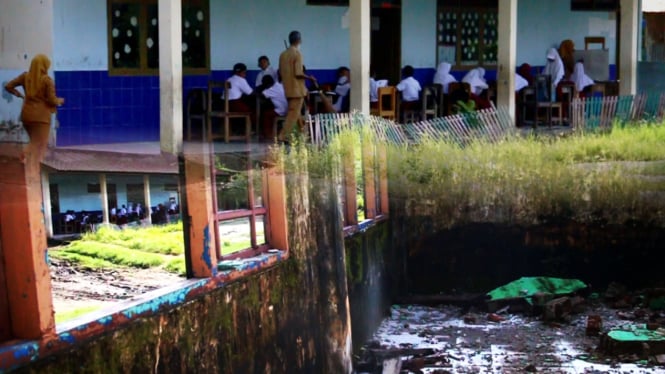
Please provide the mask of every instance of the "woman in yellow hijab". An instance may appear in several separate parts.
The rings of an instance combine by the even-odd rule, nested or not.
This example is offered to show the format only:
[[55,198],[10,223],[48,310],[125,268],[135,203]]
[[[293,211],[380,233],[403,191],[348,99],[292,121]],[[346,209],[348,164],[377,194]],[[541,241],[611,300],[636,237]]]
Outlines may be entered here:
[[[22,74],[5,85],[5,89],[10,93],[24,100],[21,113],[21,120],[30,138],[28,150],[36,155],[41,162],[47,148],[50,131],[51,115],[56,112],[56,108],[64,103],[64,99],[56,97],[55,90],[55,85],[48,73],[51,63],[48,57],[42,54],[38,54],[32,59],[29,71]],[[24,94],[16,88],[23,86]]]

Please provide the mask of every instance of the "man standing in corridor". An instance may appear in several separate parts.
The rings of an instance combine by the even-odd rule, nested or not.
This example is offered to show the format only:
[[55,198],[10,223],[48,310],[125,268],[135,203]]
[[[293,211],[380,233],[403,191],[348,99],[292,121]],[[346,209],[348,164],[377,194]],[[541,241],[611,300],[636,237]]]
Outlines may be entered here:
[[294,125],[298,124],[298,130],[302,131],[304,125],[301,114],[302,105],[308,92],[305,84],[305,80],[317,81],[314,77],[305,75],[303,67],[303,60],[299,48],[301,44],[301,34],[297,31],[292,31],[289,35],[289,42],[290,46],[285,51],[281,53],[279,61],[279,71],[288,103],[288,109],[283,129],[281,131],[278,138],[279,141],[286,141],[287,137],[291,135]]

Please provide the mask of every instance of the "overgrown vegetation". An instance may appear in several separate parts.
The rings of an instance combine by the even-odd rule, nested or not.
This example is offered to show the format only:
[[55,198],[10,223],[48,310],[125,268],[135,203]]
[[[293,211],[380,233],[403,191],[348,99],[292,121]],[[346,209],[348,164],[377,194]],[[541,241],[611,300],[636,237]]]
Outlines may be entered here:
[[[554,221],[575,221],[583,223],[602,223],[623,224],[637,222],[641,224],[662,226],[665,222],[665,151],[665,127],[657,125],[615,127],[610,133],[575,135],[564,137],[545,137],[511,138],[495,144],[476,141],[464,147],[448,141],[427,139],[417,145],[401,146],[387,145],[391,207],[404,207],[406,214],[431,216],[439,227],[448,227],[473,222],[488,222],[523,225],[531,225]],[[311,178],[322,172],[328,167],[341,168],[341,163],[349,152],[354,151],[354,162],[359,138],[363,144],[374,144],[379,142],[365,129],[343,131],[325,148],[311,148],[307,152],[307,145],[295,142],[284,155],[286,167],[298,165],[294,158],[308,163]],[[361,174],[356,171],[356,181],[362,181]]]
[[526,225],[556,220],[567,220],[623,224],[636,221],[646,224],[663,225],[664,201],[661,191],[665,185],[641,177],[645,164],[636,161],[665,160],[665,126],[642,126],[635,127],[615,128],[612,133],[542,139],[532,137],[511,139],[497,144],[489,144],[479,141],[463,148],[447,142],[428,140],[415,147],[393,147],[390,154],[389,171],[391,186],[391,198],[406,199],[412,214],[432,214],[440,225],[450,226],[470,222],[491,222]]

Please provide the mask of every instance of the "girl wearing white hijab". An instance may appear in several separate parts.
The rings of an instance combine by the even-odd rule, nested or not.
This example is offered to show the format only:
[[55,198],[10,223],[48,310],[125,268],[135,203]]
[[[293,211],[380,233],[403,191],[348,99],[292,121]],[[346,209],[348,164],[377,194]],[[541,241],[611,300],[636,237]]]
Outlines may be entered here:
[[471,88],[471,92],[476,95],[480,95],[484,89],[490,88],[489,87],[484,78],[485,72],[484,68],[479,67],[471,70],[466,74],[462,80],[462,82],[470,83],[469,84]]
[[543,70],[543,74],[551,75],[552,83],[553,87],[556,87],[561,80],[563,79],[564,75],[564,67],[563,62],[559,54],[555,48],[551,48],[547,54],[547,62]]
[[584,70],[584,66],[582,62],[577,62],[575,65],[574,70],[571,76],[571,80],[575,83],[576,88],[578,92],[581,92],[587,87],[594,84],[594,81],[590,77],[586,75]]
[[516,73],[515,76],[515,91],[518,92],[529,85],[528,81],[523,77],[520,74]]
[[456,82],[458,81],[450,73],[452,67],[450,63],[443,62],[438,65],[437,70],[434,76],[433,83],[436,84],[441,84],[443,88],[443,93],[447,95],[448,91],[449,83]]

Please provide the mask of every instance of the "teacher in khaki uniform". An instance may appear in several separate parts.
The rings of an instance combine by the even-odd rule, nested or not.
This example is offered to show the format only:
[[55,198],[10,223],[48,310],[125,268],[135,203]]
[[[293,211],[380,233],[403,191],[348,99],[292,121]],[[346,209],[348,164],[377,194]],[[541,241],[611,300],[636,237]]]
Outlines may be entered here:
[[317,81],[314,77],[305,75],[303,67],[303,60],[299,48],[301,44],[301,34],[297,31],[292,31],[289,35],[289,48],[282,52],[279,61],[279,70],[288,104],[288,109],[283,128],[278,137],[279,141],[285,141],[292,131],[295,124],[299,124],[299,130],[303,130],[304,125],[301,114],[302,105],[308,92],[305,84],[305,80]]

